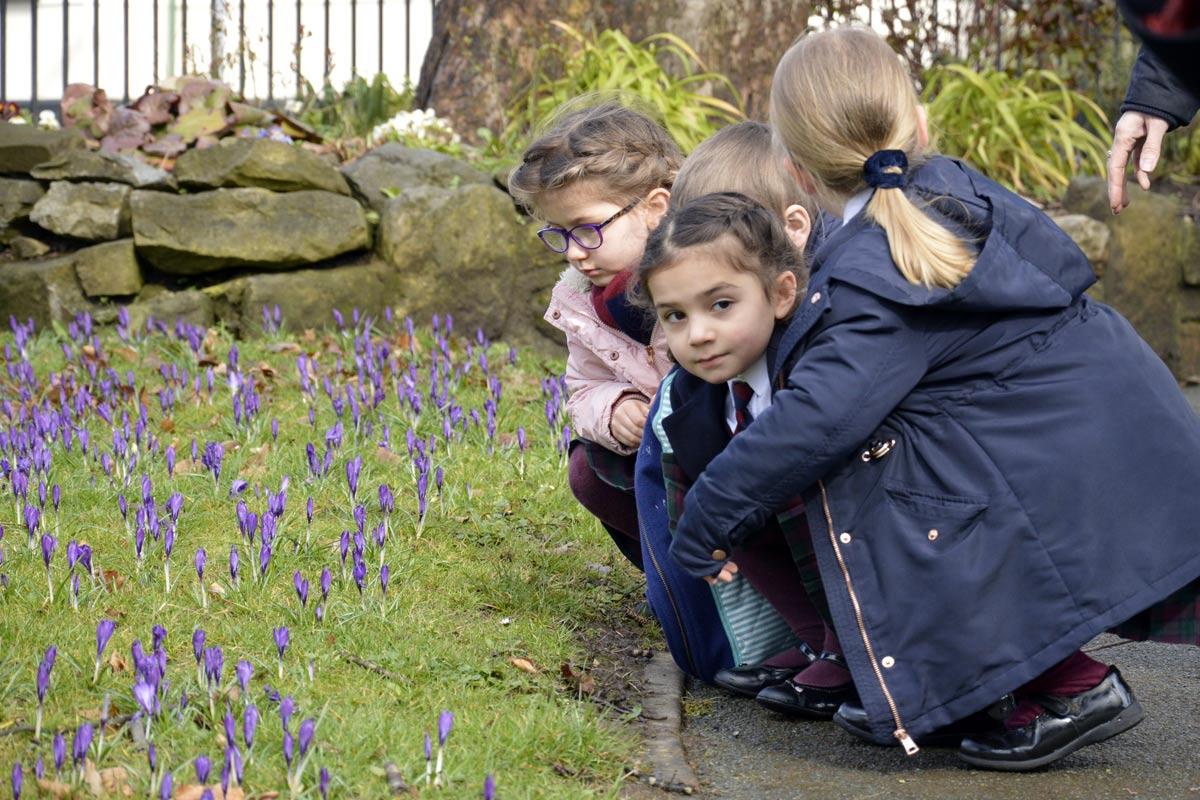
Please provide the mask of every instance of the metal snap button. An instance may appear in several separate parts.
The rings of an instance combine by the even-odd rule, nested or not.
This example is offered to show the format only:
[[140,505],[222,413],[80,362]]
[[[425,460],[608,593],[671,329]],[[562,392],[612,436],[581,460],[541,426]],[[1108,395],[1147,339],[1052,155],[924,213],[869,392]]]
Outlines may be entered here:
[[849,544],[852,540],[852,535],[848,532],[844,532],[839,536],[839,540],[844,544]]
[[614,351],[610,353],[610,357],[609,355],[610,360],[618,360],[620,354]]
[[561,318],[561,312],[557,311],[553,311],[555,312],[552,312],[552,317],[553,319],[557,319]]
[[728,556],[725,550],[720,549],[716,549],[712,551],[711,556],[714,561],[723,561],[727,560]]
[[810,304],[817,304],[820,300],[822,296],[821,292],[818,291],[813,294],[810,299]]
[[895,438],[887,440],[877,440],[870,443],[861,455],[862,462],[868,462],[881,459],[890,453],[896,444]]
[[929,541],[936,541],[939,536],[939,531],[936,529],[930,529],[927,534]]
[[895,659],[890,656],[886,656],[881,659],[881,665],[885,668],[891,669],[895,664]]

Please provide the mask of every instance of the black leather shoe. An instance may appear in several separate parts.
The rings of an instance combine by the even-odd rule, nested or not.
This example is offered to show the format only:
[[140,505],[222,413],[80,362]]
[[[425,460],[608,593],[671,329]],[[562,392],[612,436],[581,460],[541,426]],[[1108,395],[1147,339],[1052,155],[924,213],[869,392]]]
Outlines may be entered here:
[[1145,717],[1142,708],[1116,668],[1110,668],[1106,678],[1091,690],[1072,696],[1043,695],[1032,698],[1046,710],[1031,722],[1019,728],[976,738],[964,738],[959,753],[961,759],[974,766],[1005,771],[1028,771],[1047,765],[1087,745],[1099,742],[1124,732],[1139,723]]
[[[720,670],[713,677],[713,684],[736,694],[755,698],[761,690],[767,687],[783,683],[800,671],[802,667],[740,666]],[[800,642],[797,648],[807,659],[810,664],[818,656],[806,643]]]
[[827,720],[832,719],[837,709],[845,702],[858,703],[858,695],[853,683],[848,683],[834,688],[823,688],[800,686],[789,680],[774,686],[769,686],[760,691],[756,697],[757,702],[767,708],[787,715],[818,720]]
[[[790,680],[776,685],[766,687],[756,695],[757,702],[767,708],[787,715],[819,720],[827,720],[832,718],[839,707],[844,703],[856,703],[860,700],[852,682],[830,688],[824,688],[801,686]],[[841,656],[823,651],[818,658],[839,663],[844,667],[845,663]]]
[[[916,740],[917,744],[924,747],[959,747],[964,738],[978,737],[1004,731],[1002,721],[1004,714],[997,714],[996,709],[1003,708],[1010,712],[1012,708],[1011,695],[1006,695],[1004,699],[983,710],[931,732]],[[886,745],[882,745],[874,738],[865,709],[858,705],[848,703],[841,705],[832,719],[839,727],[851,734],[870,743],[882,746],[899,746],[899,742],[893,739]]]

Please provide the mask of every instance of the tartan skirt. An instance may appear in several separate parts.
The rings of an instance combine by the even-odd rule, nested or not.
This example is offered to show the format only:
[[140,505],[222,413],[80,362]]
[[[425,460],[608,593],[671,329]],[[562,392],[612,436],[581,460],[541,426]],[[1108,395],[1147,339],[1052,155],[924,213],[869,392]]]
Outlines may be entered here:
[[1200,645],[1200,578],[1186,585],[1155,605],[1146,609],[1110,630],[1114,634],[1127,639],[1142,641],[1148,640],[1167,643]]

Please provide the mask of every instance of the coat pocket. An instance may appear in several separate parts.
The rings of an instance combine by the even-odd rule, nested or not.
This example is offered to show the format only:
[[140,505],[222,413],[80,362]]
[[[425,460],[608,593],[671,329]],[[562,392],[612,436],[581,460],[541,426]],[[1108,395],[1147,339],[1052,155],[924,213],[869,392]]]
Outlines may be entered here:
[[904,530],[897,532],[913,544],[932,555],[946,552],[964,541],[978,525],[988,507],[988,497],[976,495],[952,495],[915,487],[896,481],[885,481],[883,486],[887,500],[892,508],[891,516]]

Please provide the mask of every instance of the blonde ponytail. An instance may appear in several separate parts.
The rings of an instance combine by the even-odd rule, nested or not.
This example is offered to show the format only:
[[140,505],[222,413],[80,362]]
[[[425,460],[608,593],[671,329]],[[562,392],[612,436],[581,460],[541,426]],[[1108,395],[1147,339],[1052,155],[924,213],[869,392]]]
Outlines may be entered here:
[[[870,30],[850,27],[809,34],[797,41],[785,54],[776,69],[771,90],[770,117],[778,139],[796,165],[812,177],[819,199],[843,201],[867,187],[864,177],[865,163],[880,151],[901,151],[914,170],[925,159],[917,125],[919,103],[912,82],[899,58],[883,39]],[[919,208],[896,186],[877,188],[865,211],[886,232],[893,261],[907,281],[927,287],[953,288],[971,272],[975,258],[969,246]],[[903,175],[905,167],[888,166],[883,172]]]
[[886,233],[892,258],[899,271],[908,282],[930,288],[954,288],[970,273],[975,261],[974,255],[958,237],[917,208],[899,188],[881,188],[876,190],[865,211]]

